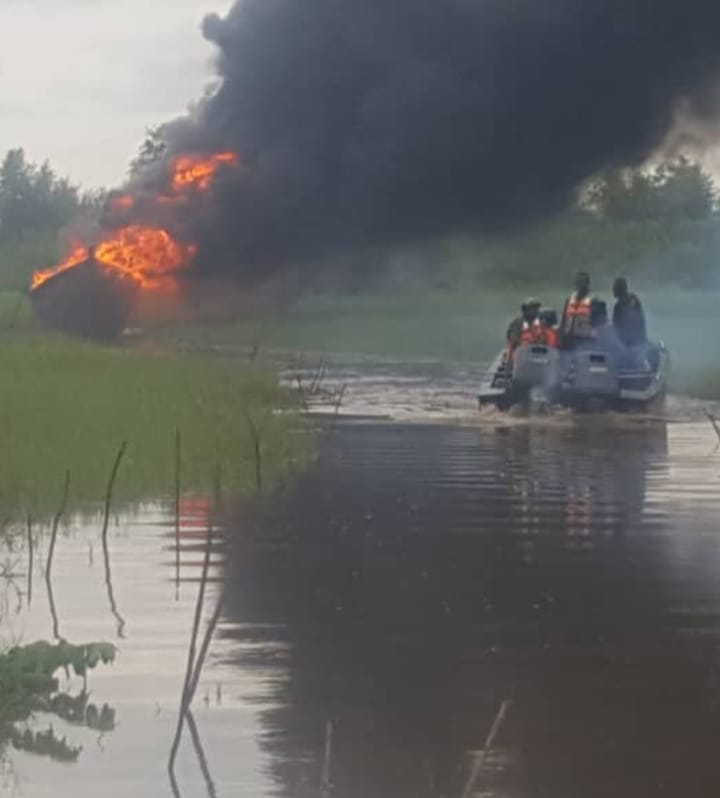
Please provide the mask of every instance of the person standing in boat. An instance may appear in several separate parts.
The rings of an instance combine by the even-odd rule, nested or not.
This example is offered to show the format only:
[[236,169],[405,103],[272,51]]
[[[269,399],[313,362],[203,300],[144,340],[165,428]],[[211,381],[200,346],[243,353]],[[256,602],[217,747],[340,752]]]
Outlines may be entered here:
[[593,298],[591,294],[591,281],[588,272],[578,272],[575,281],[575,290],[565,302],[560,327],[560,342],[563,349],[573,349],[579,343],[593,338],[593,332],[591,316],[593,303]]
[[623,277],[619,277],[614,281],[613,293],[616,300],[613,312],[613,325],[620,341],[627,347],[635,347],[645,345],[647,341],[646,322],[643,307],[637,295],[629,291],[627,280]]

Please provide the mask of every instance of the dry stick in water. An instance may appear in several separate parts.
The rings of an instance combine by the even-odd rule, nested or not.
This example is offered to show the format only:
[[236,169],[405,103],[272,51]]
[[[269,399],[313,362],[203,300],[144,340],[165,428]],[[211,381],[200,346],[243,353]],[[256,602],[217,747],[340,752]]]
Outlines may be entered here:
[[181,499],[181,464],[182,444],[180,427],[176,427],[175,450],[175,555],[176,585],[176,600],[179,600],[180,580],[180,521]]
[[476,782],[483,770],[489,752],[507,716],[507,714],[512,702],[508,699],[502,703],[488,735],[483,748],[475,757],[472,770],[462,795],[462,798],[470,798]]
[[251,434],[253,445],[255,464],[255,468],[256,488],[258,493],[262,493],[263,485],[262,452],[262,429],[257,426],[249,412],[245,409],[244,413],[249,430]]
[[346,382],[342,386],[340,390],[335,398],[335,415],[338,415],[342,406],[348,386]]
[[34,561],[34,545],[33,536],[32,517],[30,513],[28,513],[27,520],[27,533],[28,555],[28,580],[27,585],[28,607],[30,607],[32,603],[33,577]]
[[[218,624],[225,600],[225,594],[224,589],[219,596],[213,613],[207,624],[200,649],[195,660],[191,678],[186,687],[186,708],[188,712],[195,696],[209,648],[211,642]],[[222,507],[222,478],[220,466],[216,469],[214,494],[215,508],[219,511]]]
[[66,470],[63,494],[60,506],[53,519],[52,530],[47,562],[45,572],[45,577],[48,594],[48,599],[53,622],[53,634],[56,640],[60,640],[59,629],[59,623],[55,604],[51,578],[53,561],[58,531],[60,523],[66,509],[69,495],[70,481],[70,471]]
[[300,400],[303,408],[306,410],[308,409],[308,405],[306,396],[304,386],[301,375],[299,373],[295,375],[295,379],[297,383],[297,389]]
[[109,520],[113,491],[119,468],[127,448],[127,441],[124,441],[119,448],[108,482],[105,499],[104,518],[102,532],[102,542],[106,585],[111,611],[117,622],[117,635],[122,639],[125,621],[118,611],[113,589],[108,538]]
[[182,798],[182,797],[176,777],[174,771],[170,769],[169,773],[169,777],[171,789],[172,795],[173,793],[173,798]]
[[186,705],[189,710],[197,690],[197,689],[209,648],[211,642],[220,619],[224,603],[225,597],[223,592],[219,597],[215,608],[206,628],[202,643],[195,662],[192,676],[187,688]]
[[326,368],[324,360],[321,360],[316,369],[309,389],[310,396],[314,396],[318,391],[324,380],[326,375]]
[[116,456],[109,479],[106,491],[104,511],[104,519],[102,531],[102,536],[105,540],[108,533],[110,512],[113,492],[115,483],[120,465],[127,449],[127,441],[124,441],[121,445]]
[[718,442],[720,443],[720,425],[715,417],[707,410],[705,410],[705,414],[713,426],[714,429],[718,438]]
[[334,729],[332,721],[328,721],[326,725],[326,732],[323,768],[321,782],[321,794],[324,796],[329,795],[332,789],[331,774],[332,749]]
[[192,741],[206,786],[207,793],[210,798],[216,798],[217,794],[216,788],[213,780],[197,726],[192,712],[188,709],[186,715],[186,719],[191,736]]
[[168,769],[172,782],[175,762],[182,734],[184,720],[188,705],[187,698],[194,671],[198,636],[201,619],[209,568],[213,535],[213,527],[212,522],[208,526],[205,553],[193,624],[189,646],[185,677],[181,697],[177,725],[168,763]]

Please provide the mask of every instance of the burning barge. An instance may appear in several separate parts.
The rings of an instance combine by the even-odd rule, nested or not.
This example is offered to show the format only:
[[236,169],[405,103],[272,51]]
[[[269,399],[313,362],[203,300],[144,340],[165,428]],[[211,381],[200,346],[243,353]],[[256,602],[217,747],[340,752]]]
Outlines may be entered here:
[[81,337],[111,340],[119,337],[127,326],[141,288],[136,281],[101,266],[95,258],[94,252],[90,250],[86,259],[71,269],[58,273],[30,290],[30,298],[35,315],[47,326]]
[[239,158],[233,153],[217,153],[209,156],[182,155],[174,160],[165,190],[137,202],[132,194],[116,195],[108,201],[101,223],[106,232],[94,246],[76,244],[66,258],[56,266],[35,273],[30,288],[31,303],[38,318],[50,327],[84,337],[111,339],[118,337],[128,325],[142,291],[166,295],[175,293],[178,288],[178,276],[192,264],[197,248],[174,237],[168,230],[175,228],[173,209],[201,199],[207,195],[219,170],[236,166]]

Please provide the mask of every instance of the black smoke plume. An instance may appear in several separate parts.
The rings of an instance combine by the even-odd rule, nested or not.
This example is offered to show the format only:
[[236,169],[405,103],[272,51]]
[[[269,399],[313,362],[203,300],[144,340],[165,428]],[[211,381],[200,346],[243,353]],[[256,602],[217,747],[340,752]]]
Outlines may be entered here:
[[503,230],[538,219],[565,206],[584,179],[605,168],[639,164],[661,146],[681,119],[706,123],[714,117],[720,62],[720,2],[716,0],[263,0],[241,0],[223,17],[207,16],[203,34],[219,48],[219,85],[188,116],[165,127],[169,153],[233,149],[242,155],[242,169],[217,183],[210,209],[188,220],[199,243],[198,268],[204,272],[233,271],[246,276],[290,263],[316,263],[340,254],[411,242],[421,237]]

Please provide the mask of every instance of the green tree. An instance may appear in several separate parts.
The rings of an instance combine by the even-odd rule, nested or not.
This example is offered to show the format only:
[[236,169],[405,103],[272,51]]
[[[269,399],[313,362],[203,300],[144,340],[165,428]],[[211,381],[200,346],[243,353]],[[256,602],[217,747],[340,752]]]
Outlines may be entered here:
[[712,178],[702,170],[701,166],[683,156],[658,166],[653,175],[656,197],[656,206],[657,218],[680,218],[696,220],[708,218],[714,211],[716,200],[715,188]]
[[93,198],[82,194],[66,179],[57,176],[47,162],[39,166],[27,161],[23,149],[13,149],[6,154],[0,166],[0,242],[22,242],[29,234],[41,231],[57,231],[84,210],[89,210],[93,204]]
[[713,180],[701,167],[684,156],[663,162],[652,170],[634,169],[611,170],[603,174],[591,184],[584,198],[584,204],[598,215],[613,222],[624,222],[701,220],[709,218],[715,210],[716,196]]

